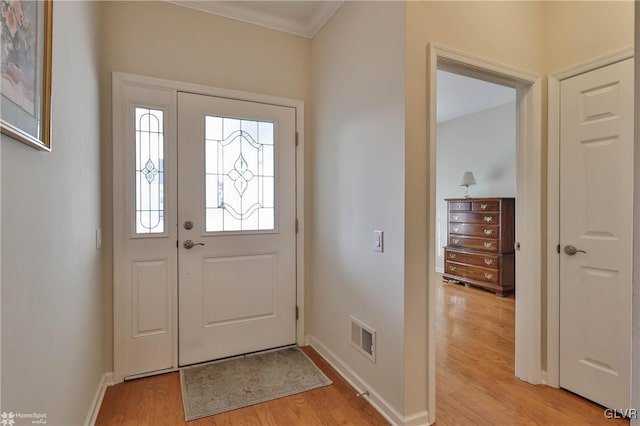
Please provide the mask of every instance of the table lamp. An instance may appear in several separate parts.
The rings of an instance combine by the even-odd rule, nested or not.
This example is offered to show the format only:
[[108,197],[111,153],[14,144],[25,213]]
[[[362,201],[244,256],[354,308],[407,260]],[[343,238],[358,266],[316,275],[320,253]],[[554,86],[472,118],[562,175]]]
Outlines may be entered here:
[[473,185],[477,185],[473,174],[471,171],[465,171],[460,178],[459,183],[458,181],[458,186],[465,186],[465,193],[464,198],[468,198],[470,197],[469,190],[469,186]]

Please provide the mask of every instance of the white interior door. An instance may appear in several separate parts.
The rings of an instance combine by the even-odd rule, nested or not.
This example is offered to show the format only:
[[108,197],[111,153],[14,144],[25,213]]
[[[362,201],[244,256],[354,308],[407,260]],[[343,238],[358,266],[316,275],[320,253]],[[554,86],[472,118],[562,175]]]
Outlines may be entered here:
[[179,364],[186,365],[296,343],[295,175],[295,109],[291,108],[188,93],[178,93],[178,216]]
[[630,59],[561,81],[560,195],[560,239],[561,243],[560,280],[560,386],[608,407],[620,409],[630,407],[632,258],[633,158],[633,60]]

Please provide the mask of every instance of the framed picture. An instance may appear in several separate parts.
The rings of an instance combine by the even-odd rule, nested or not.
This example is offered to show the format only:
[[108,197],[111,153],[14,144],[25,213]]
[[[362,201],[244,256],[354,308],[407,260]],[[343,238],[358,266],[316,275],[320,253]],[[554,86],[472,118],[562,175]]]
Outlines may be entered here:
[[0,129],[2,133],[38,149],[51,151],[50,129],[51,111],[51,61],[52,39],[52,0],[0,0]]

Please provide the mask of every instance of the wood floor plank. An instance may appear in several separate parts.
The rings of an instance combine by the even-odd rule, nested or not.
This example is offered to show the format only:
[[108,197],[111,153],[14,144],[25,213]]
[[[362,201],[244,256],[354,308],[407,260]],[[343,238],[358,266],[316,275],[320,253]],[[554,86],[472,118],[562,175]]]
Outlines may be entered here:
[[185,423],[181,395],[179,373],[171,373],[125,382],[108,388],[101,407],[96,424],[100,426],[113,425],[140,425],[159,426],[163,425],[216,426],[284,426],[359,425],[364,426],[388,425],[384,418],[364,399],[356,396],[356,391],[325,361],[311,347],[304,347],[304,351],[334,383],[332,385],[279,399]]
[[[628,425],[629,421],[621,419],[606,420],[602,407],[569,392],[544,386],[534,386],[516,379],[514,374],[515,302],[513,297],[501,298],[482,290],[449,284],[439,284],[437,288],[436,336],[437,354],[437,395],[437,426],[544,425],[605,425],[609,426]],[[305,347],[304,351],[334,383],[330,386],[185,423],[178,372],[125,382],[108,388],[104,398],[96,424],[105,425],[160,426],[164,425],[217,426],[259,426],[388,425],[386,421],[365,399],[356,396],[356,392],[313,348]]]
[[440,426],[465,425],[629,425],[629,421],[622,419],[609,420],[604,417],[604,408],[567,391],[540,385],[536,386],[518,380],[514,373],[515,351],[515,300],[513,296],[502,298],[480,289],[454,284],[438,283],[436,294],[436,371],[436,424]]

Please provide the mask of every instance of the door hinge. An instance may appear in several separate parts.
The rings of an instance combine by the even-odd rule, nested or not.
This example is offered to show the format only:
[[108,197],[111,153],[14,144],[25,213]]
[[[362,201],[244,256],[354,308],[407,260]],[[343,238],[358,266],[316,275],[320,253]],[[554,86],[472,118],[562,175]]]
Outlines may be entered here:
[[180,241],[176,240],[176,248],[179,248],[179,242]]
[[299,318],[299,309],[297,305],[295,308],[295,319],[298,320]]
[[296,219],[295,224],[295,233],[297,234],[299,230],[299,223],[298,219]]
[[561,247],[560,244],[557,244],[556,250],[559,255],[561,251]]
[[299,135],[297,131],[295,134],[295,146],[297,147],[299,144]]

